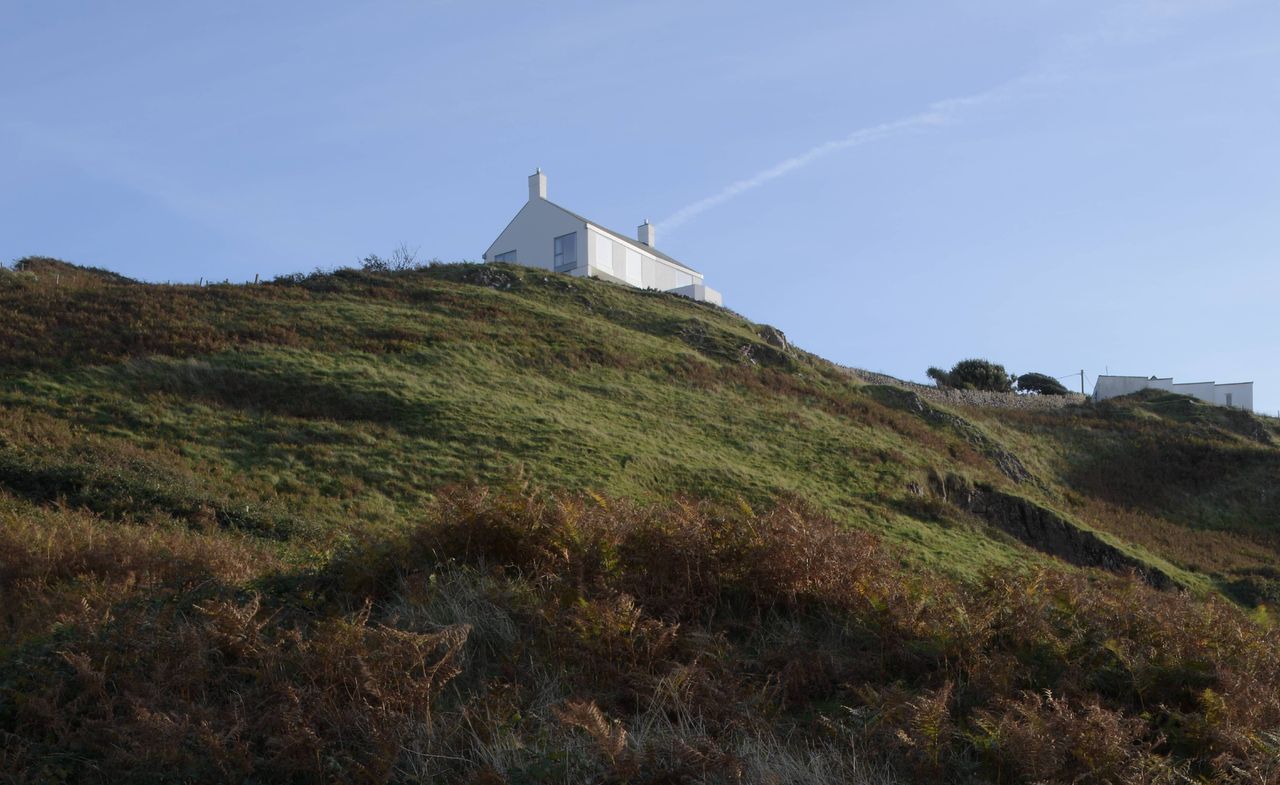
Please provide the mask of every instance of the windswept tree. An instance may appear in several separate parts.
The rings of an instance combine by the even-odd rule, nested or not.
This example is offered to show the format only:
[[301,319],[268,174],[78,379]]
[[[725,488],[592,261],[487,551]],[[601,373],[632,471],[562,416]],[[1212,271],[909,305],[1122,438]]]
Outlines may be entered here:
[[1031,372],[1019,376],[1016,382],[1018,391],[1044,395],[1066,395],[1070,392],[1059,380],[1041,373]]
[[929,368],[926,373],[940,388],[969,389],[1002,392],[1012,391],[1013,378],[1008,374],[1003,366],[983,359],[966,359],[956,363],[949,372],[936,367]]

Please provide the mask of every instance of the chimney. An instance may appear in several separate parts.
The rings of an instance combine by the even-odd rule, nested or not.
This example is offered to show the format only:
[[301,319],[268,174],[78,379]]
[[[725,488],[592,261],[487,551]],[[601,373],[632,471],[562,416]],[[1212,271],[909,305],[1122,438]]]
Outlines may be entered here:
[[655,227],[646,220],[638,228],[637,233],[637,237],[640,243],[648,246],[653,247],[655,243]]
[[529,186],[529,200],[532,201],[536,198],[543,199],[547,199],[547,177],[539,167],[534,174],[530,176],[528,180]]

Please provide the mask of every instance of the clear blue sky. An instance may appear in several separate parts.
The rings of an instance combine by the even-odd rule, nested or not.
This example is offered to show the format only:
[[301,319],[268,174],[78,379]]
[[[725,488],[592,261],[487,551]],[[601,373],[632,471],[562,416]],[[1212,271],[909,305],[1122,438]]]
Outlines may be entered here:
[[1272,0],[1179,0],[1100,3],[1064,0],[837,2],[360,2],[4,2],[0,2],[0,260],[46,254],[151,280],[244,279],[342,264],[407,243],[425,258],[476,259],[526,198],[525,177],[538,165],[549,173],[551,199],[627,234],[645,217],[658,223],[658,247],[701,270],[735,310],[782,328],[801,346],[840,362],[922,380],[925,367],[983,355],[1020,371],[1154,374],[1186,380],[1255,381],[1258,409],[1280,411],[1280,7]]

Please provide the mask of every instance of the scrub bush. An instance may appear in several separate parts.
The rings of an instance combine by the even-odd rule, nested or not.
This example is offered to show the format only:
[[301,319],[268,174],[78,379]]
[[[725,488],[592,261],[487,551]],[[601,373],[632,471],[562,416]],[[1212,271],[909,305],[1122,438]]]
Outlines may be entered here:
[[1019,391],[1045,395],[1066,395],[1070,391],[1055,378],[1043,374],[1031,372],[1017,377],[1016,385]]
[[1013,379],[1005,370],[1003,366],[983,359],[966,359],[955,364],[949,372],[933,366],[927,370],[927,375],[936,382],[939,387],[958,389],[968,389],[999,392],[1008,392],[1012,390]]

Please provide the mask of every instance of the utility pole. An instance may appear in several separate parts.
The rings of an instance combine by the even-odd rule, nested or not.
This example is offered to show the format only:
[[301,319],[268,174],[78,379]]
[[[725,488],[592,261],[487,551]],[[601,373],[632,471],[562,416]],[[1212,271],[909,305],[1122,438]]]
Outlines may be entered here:
[[1085,394],[1085,373],[1083,369],[1081,369],[1080,373],[1081,395]]

